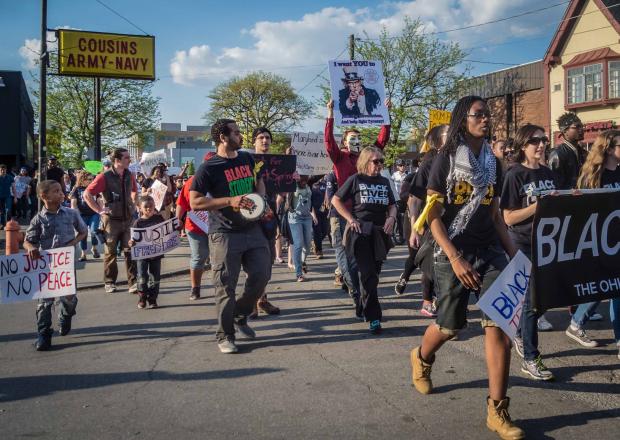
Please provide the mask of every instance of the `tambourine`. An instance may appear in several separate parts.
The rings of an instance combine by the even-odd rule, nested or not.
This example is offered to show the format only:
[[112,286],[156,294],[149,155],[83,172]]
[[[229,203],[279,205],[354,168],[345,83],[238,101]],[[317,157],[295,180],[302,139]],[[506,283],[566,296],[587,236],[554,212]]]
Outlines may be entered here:
[[254,203],[254,207],[250,209],[241,208],[239,211],[241,215],[245,220],[250,221],[256,221],[262,219],[265,215],[268,209],[268,205],[264,197],[259,194],[255,193],[251,193],[243,196],[243,197],[249,199]]

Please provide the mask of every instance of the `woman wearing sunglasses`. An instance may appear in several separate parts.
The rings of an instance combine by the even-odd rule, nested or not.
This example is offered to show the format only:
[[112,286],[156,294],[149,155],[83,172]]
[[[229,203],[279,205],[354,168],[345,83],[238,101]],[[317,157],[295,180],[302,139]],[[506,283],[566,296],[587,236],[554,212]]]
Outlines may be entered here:
[[[427,327],[420,346],[411,351],[412,380],[414,386],[422,395],[433,392],[431,373],[436,354],[445,343],[459,333],[467,324],[468,301],[471,294],[483,296],[508,263],[506,253],[511,257],[517,252],[507,232],[506,226],[499,210],[499,199],[502,178],[501,165],[486,141],[491,127],[491,115],[486,103],[480,96],[466,96],[458,101],[452,113],[446,141],[433,163],[427,186],[427,203],[415,226],[417,230],[427,220],[436,243],[434,253],[435,286],[437,297],[437,321]],[[525,433],[512,422],[508,410],[510,400],[507,395],[510,360],[510,341],[501,329],[487,316],[483,314],[481,324],[484,330],[485,353],[489,382],[489,393],[487,399],[487,427],[505,439],[524,439]]]
[[[332,205],[347,222],[343,243],[348,254],[354,255],[358,268],[357,273],[360,280],[361,298],[356,303],[356,314],[369,322],[371,334],[380,333],[382,313],[378,298],[377,289],[382,265],[392,244],[390,239],[396,219],[396,210],[395,199],[389,180],[381,175],[384,164],[383,152],[377,147],[367,147],[362,150],[356,165],[358,172],[347,179],[332,198]],[[348,209],[344,203],[348,200],[352,200],[352,210]]]
[[[502,210],[504,219],[509,228],[509,234],[516,245],[528,258],[532,258],[532,245],[531,241],[533,220],[537,202],[541,191],[551,191],[556,189],[553,172],[545,166],[540,165],[541,161],[545,156],[545,152],[549,139],[545,136],[543,128],[532,124],[526,124],[517,131],[514,142],[515,153],[514,164],[506,174],[502,191],[500,206]],[[520,327],[514,340],[514,346],[519,356],[523,358],[521,371],[536,380],[552,380],[554,376],[543,363],[538,346],[538,319],[542,316],[532,309],[529,292],[526,296],[520,322]]]

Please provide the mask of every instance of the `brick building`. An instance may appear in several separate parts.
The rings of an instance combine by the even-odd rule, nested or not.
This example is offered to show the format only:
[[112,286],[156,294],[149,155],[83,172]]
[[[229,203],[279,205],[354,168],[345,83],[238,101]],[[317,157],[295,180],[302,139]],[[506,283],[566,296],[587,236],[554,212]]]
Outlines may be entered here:
[[486,99],[492,115],[492,122],[493,126],[492,135],[495,139],[505,139],[509,137],[513,137],[517,129],[527,122],[548,127],[545,115],[544,107],[545,99],[543,61],[536,61],[514,67],[493,72],[473,78],[473,85],[468,89],[468,94],[478,95]]

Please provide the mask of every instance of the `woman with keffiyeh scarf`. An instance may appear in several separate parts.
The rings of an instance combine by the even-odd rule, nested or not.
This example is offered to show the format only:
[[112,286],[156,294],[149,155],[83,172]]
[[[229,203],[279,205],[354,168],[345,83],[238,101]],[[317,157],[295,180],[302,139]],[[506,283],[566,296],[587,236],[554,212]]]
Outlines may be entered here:
[[[426,329],[421,346],[411,351],[412,381],[416,389],[424,395],[432,391],[431,371],[436,353],[445,342],[453,338],[465,325],[469,294],[483,295],[507,265],[506,252],[511,258],[516,251],[499,210],[499,196],[501,192],[501,167],[486,140],[490,130],[490,113],[484,99],[468,95],[460,100],[453,111],[446,142],[433,163],[427,188],[427,207],[420,217],[424,219],[425,215],[436,243],[434,264],[438,314],[437,321]],[[485,333],[485,350],[489,381],[489,395],[487,399],[487,427],[504,439],[522,439],[525,435],[521,429],[513,424],[508,413],[509,400],[507,392],[510,358],[510,340],[491,319],[484,315],[481,322]]]

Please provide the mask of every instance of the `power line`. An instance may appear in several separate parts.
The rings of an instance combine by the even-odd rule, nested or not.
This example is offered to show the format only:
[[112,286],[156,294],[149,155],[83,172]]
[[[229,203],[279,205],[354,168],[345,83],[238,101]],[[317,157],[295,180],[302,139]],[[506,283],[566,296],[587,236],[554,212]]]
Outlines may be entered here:
[[[314,77],[305,85],[300,89],[296,92],[300,93],[308,87],[327,70],[328,66],[329,65],[325,65],[325,67]],[[338,55],[333,58],[334,59],[338,59],[344,52],[348,50],[348,47],[345,47]]]
[[146,35],[150,35],[148,33],[141,28],[136,24],[109,6],[104,3],[100,0],[94,0],[113,13],[127,22],[133,26],[141,32]]

